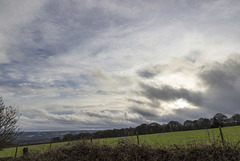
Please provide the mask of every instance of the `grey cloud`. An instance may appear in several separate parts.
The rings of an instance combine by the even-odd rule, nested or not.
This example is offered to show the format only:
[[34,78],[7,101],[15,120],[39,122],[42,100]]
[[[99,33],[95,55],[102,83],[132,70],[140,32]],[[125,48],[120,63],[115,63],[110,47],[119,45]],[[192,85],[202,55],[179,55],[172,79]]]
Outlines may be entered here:
[[[196,119],[199,117],[212,117],[215,113],[220,112],[229,115],[236,113],[238,113],[240,101],[239,97],[240,93],[240,56],[237,54],[234,55],[230,55],[226,61],[222,62],[209,62],[201,65],[196,70],[201,71],[197,74],[202,82],[203,83],[199,83],[200,88],[204,87],[206,90],[199,92],[190,90],[183,88],[176,89],[171,86],[166,84],[161,86],[156,86],[150,85],[146,83],[140,83],[140,90],[141,91],[137,92],[139,96],[143,96],[149,99],[150,101],[160,103],[154,108],[158,106],[161,108],[160,104],[162,100],[163,101],[171,102],[181,98],[186,100],[191,103],[197,107],[197,109],[191,109],[187,108],[181,109],[173,109],[174,114],[168,115],[163,115],[162,120],[158,120],[163,122],[165,117],[165,121],[171,119],[182,120],[182,118]],[[133,110],[146,117],[150,116],[149,111],[143,108],[135,109],[133,107]],[[141,104],[135,101],[136,104],[140,105],[146,105],[149,107],[153,107],[148,102],[141,102]],[[202,65],[206,66],[202,69]],[[132,102],[132,100],[128,100]]]
[[231,55],[225,62],[221,63],[216,63],[209,65],[209,67],[200,73],[199,74],[200,77],[205,84],[208,85],[213,88],[220,88],[233,89],[236,84],[238,83],[240,75],[240,55]]
[[138,75],[142,77],[149,78],[153,77],[155,74],[150,72],[151,71],[143,70],[141,71],[140,72],[139,70]]
[[158,116],[156,112],[157,111],[155,111],[152,109],[139,108],[135,107],[131,107],[129,108],[130,112],[136,113],[144,117],[150,118],[155,117],[157,117]]
[[185,59],[190,61],[194,63],[195,62],[201,57],[201,52],[197,50],[193,51],[191,51],[187,56],[186,54]]
[[240,90],[240,85],[239,87],[240,79],[240,56],[238,55],[232,55],[228,57],[228,58],[225,62],[221,62],[210,64],[209,64],[205,70],[200,73],[199,72],[199,76],[205,85],[208,87],[203,97],[204,101],[203,107],[216,112],[221,112],[226,114],[230,114],[237,113],[239,109],[240,99],[239,100]]
[[[71,115],[77,112],[76,108],[75,110],[76,107],[68,106],[60,106],[54,105],[56,106],[51,105],[53,106],[45,107],[45,110],[49,112],[50,113],[58,115]],[[24,114],[26,117],[26,112]]]
[[[24,61],[29,62],[29,61],[37,63],[36,58],[38,61],[42,59],[43,61],[48,57],[68,52],[73,48],[83,44],[89,40],[93,38],[99,34],[106,31],[107,28],[128,23],[130,19],[121,15],[114,15],[115,12],[109,13],[107,9],[102,6],[88,6],[87,2],[81,2],[81,3],[70,1],[57,1],[53,0],[51,1],[47,1],[41,8],[32,20],[20,27],[15,34],[16,39],[15,47],[22,53],[24,53],[25,57]],[[13,53],[9,48],[8,54]],[[97,49],[97,53],[101,51]]]
[[131,102],[141,105],[145,104],[145,102],[133,99],[128,98],[127,100],[130,102]]
[[99,111],[101,112],[87,112],[85,113],[87,116],[99,118],[104,118],[113,119],[113,116],[112,118],[111,113],[103,111]]
[[[76,128],[77,127],[82,129],[84,128],[88,129],[93,128],[93,129],[116,128],[120,128],[124,127],[135,126],[137,125],[135,121],[140,120],[137,118],[132,116],[126,112],[119,110],[95,110],[94,112],[90,110],[82,110],[81,108],[77,109],[72,107],[68,107],[65,109],[67,107],[62,106],[59,107],[60,112],[56,112],[54,108],[57,108],[57,106],[52,106],[54,107],[48,107],[47,109],[41,108],[43,109],[30,109],[23,111],[22,116],[24,117],[19,120],[25,125],[24,129],[25,127],[28,131],[29,129],[28,124],[31,119],[31,123],[35,123],[33,124],[38,125],[40,129],[45,126],[47,127],[44,129],[47,129],[49,125],[53,126],[54,125],[60,129],[64,129],[68,130],[72,128],[72,127]],[[75,113],[67,113],[68,109],[73,109],[71,110]],[[62,114],[61,110],[65,111]]]
[[92,77],[100,80],[106,80],[106,81],[112,78],[104,71],[97,70],[95,71],[91,74]]
[[148,106],[149,107],[157,108],[161,108],[160,102],[158,100],[152,99],[151,102],[147,102],[134,99],[128,98],[127,101],[131,102],[139,106],[144,105]]
[[206,94],[204,100],[205,98],[204,106],[202,107],[209,109],[209,111],[221,112],[222,113],[231,115],[235,113],[239,113],[239,109],[240,99],[239,101],[240,90],[238,89],[239,90],[227,91],[213,91],[215,92],[208,91]]
[[161,123],[167,123],[172,120],[181,122],[182,123],[187,119],[193,120],[202,117],[203,115],[207,117],[205,113],[208,110],[197,109],[193,110],[188,108],[180,109],[174,109],[172,114],[164,114],[162,115],[158,114],[158,112],[151,109],[145,108],[130,107],[129,110],[131,112],[140,115],[140,117],[134,121],[141,123],[143,123],[144,121],[148,122],[155,121]]
[[172,117],[173,119],[175,116],[175,120],[178,120],[182,122],[188,120],[193,120],[198,119],[202,117],[208,118],[212,118],[216,113],[215,111],[199,107],[200,108],[194,109],[185,108],[175,109],[173,110],[174,114],[170,117],[171,116],[167,116],[170,118]]
[[174,100],[181,99],[181,98],[186,100],[190,103],[194,104],[195,105],[201,105],[202,101],[202,93],[200,92],[191,91],[183,88],[178,89],[174,89],[173,87],[166,85],[159,87],[155,87],[141,83],[140,85],[142,89],[142,90],[139,94],[144,96],[151,100],[156,99],[162,100],[165,101],[170,101]]
[[148,106],[155,108],[162,108],[159,100],[153,99],[152,99],[150,103],[147,103]]
[[157,75],[158,74],[160,74],[163,66],[159,65],[151,65],[153,66],[149,66],[143,67],[144,68],[138,70],[137,73],[138,76],[145,78],[151,78]]
[[[198,117],[190,113],[185,115],[189,109],[174,111],[180,113],[179,117],[175,114],[158,117],[153,114],[161,108],[162,102],[170,102],[181,98],[207,111],[195,111],[200,113],[217,112],[234,112],[238,110],[240,90],[239,79],[240,71],[238,57],[233,57],[227,62],[216,65],[210,64],[210,68],[196,69],[201,58],[211,58],[216,52],[222,55],[226,51],[239,51],[239,22],[235,20],[239,18],[239,1],[233,1],[228,2],[222,1],[160,1],[156,0],[144,1],[140,0],[123,1],[95,0],[79,1],[65,0],[37,1],[25,0],[20,2],[0,2],[0,54],[0,92],[11,102],[17,101],[24,106],[30,106],[52,104],[84,104],[79,109],[88,109],[84,105],[97,105],[94,109],[113,108],[115,102],[118,106],[114,108],[127,108],[133,104],[135,107],[125,115],[123,110],[119,112],[79,111],[70,108],[65,110],[60,108],[48,109],[44,112],[34,115],[29,112],[24,119],[34,123],[31,124],[25,122],[28,126],[49,129],[53,127],[63,128],[61,124],[66,125],[66,130],[70,127],[81,128],[106,128],[127,126],[153,119],[157,121],[173,119],[181,119],[181,117]],[[182,88],[177,89],[166,83],[158,87],[147,84],[152,81],[156,82],[159,77],[167,77],[175,71],[194,77],[199,70],[203,71],[198,75],[206,89],[203,93]],[[189,52],[182,63],[175,62],[163,68],[159,65],[151,65],[163,63],[172,56],[177,57]],[[139,91],[140,99],[124,101],[124,97],[132,96],[130,90]],[[135,71],[137,65],[146,64],[147,61],[152,64]],[[140,97],[147,97],[148,101],[142,101]],[[144,81],[143,85],[138,86],[138,81]],[[158,108],[145,109],[144,106]],[[108,101],[114,102],[109,106]],[[124,103],[120,107],[119,102]],[[189,69],[184,70],[188,65]],[[202,90],[202,84],[199,85]]]
[[142,118],[139,118],[141,124],[142,123],[144,122],[140,120],[150,121],[154,121],[165,124],[166,123],[167,123],[170,121],[178,121],[182,123],[187,120],[193,120],[198,119],[202,117],[211,118],[216,114],[215,111],[213,111],[203,108],[192,109],[185,107],[187,108],[175,109],[174,108],[173,113],[169,114],[158,115],[156,111],[154,111],[144,108],[139,108],[133,107],[129,108],[131,111],[131,112],[139,114]]
[[235,82],[236,84],[237,78],[238,76],[234,74],[228,73],[228,71],[221,70],[221,69],[216,68],[214,69],[209,71],[205,71],[200,74],[200,76],[206,85],[212,86],[209,88],[218,88],[233,89]]
[[[105,6],[91,5],[89,6],[88,2],[61,1],[61,2],[52,0],[54,1],[47,1],[36,10],[33,17],[15,27],[14,31],[11,35],[13,40],[8,43],[6,47],[6,53],[9,59],[8,63],[1,64],[0,69],[1,73],[5,73],[5,77],[0,77],[0,84],[3,86],[8,86],[12,85],[19,86],[23,84],[30,86],[37,86],[44,87],[49,86],[78,88],[80,84],[88,84],[94,86],[96,86],[93,81],[84,78],[84,73],[81,77],[81,81],[76,79],[77,72],[82,73],[78,71],[73,74],[65,75],[61,73],[61,69],[57,70],[58,67],[48,60],[56,60],[57,56],[70,52],[75,48],[81,45],[84,45],[99,35],[107,31],[108,27],[120,26],[128,23],[130,19],[126,16],[119,14],[114,15],[114,10],[110,11]],[[42,82],[40,78],[50,78],[51,82]],[[58,62],[63,69],[66,65],[62,62]],[[14,76],[18,76],[18,79],[8,76],[10,73]],[[84,52],[80,50],[78,54],[83,56]],[[33,80],[29,80],[29,76],[35,79]],[[100,50],[96,49],[96,53],[101,52]],[[12,68],[14,71],[10,72]],[[97,2],[93,2],[94,5]]]

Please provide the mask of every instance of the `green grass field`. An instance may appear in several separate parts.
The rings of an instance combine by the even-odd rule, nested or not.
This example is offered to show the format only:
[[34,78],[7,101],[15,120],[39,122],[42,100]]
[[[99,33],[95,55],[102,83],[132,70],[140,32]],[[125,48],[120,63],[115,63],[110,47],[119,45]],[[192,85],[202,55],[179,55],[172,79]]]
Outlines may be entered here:
[[[43,144],[31,145],[19,146],[17,152],[17,156],[21,156],[23,153],[23,148],[28,147],[29,152],[37,152],[46,150],[50,148],[50,143],[45,143],[47,144]],[[16,148],[17,147],[9,147],[11,148],[6,148],[1,151],[0,152],[0,157],[13,157],[15,156]],[[68,142],[61,142],[59,143],[52,143],[51,148],[57,147],[60,146],[64,146],[70,143]]]
[[[221,142],[221,140],[220,133],[218,128],[215,129],[203,130],[184,131],[178,132],[173,132],[153,134],[143,135],[139,135],[140,144],[144,144],[154,146],[154,147],[165,146],[167,147],[173,145],[173,144],[178,145],[186,146],[191,145],[198,146],[196,145],[206,144],[210,142]],[[223,135],[226,142],[235,145],[240,141],[240,126],[235,126],[231,127],[226,127],[222,128]],[[120,143],[128,142],[132,142],[137,144],[137,137],[135,136],[128,136],[130,137],[111,138],[103,139],[99,139],[93,140],[93,143],[102,144],[116,145]],[[47,144],[43,144],[24,146],[18,148],[18,152],[17,154],[18,156],[22,155],[22,151],[24,147],[28,147],[30,152],[37,152],[51,148],[49,143]],[[13,148],[6,148],[1,151],[0,152],[0,157],[10,157],[14,156],[16,148],[12,147]],[[62,142],[60,143],[54,143],[53,142],[52,147],[63,146],[68,144],[68,142]]]
[[[221,140],[220,133],[218,128],[214,128],[216,129],[201,130],[183,131],[177,132],[159,133],[157,134],[139,135],[140,144],[142,144],[154,146],[170,146],[174,144],[177,145],[192,145],[205,144],[210,142],[221,142]],[[240,142],[240,126],[235,126],[231,127],[226,127],[222,128],[223,135],[226,142],[233,144],[236,144],[239,140]],[[136,136],[133,136],[129,137],[114,138],[100,139],[94,141],[101,144],[108,144],[115,145],[119,143],[124,142],[124,140],[129,141],[136,143],[137,143],[137,138]]]

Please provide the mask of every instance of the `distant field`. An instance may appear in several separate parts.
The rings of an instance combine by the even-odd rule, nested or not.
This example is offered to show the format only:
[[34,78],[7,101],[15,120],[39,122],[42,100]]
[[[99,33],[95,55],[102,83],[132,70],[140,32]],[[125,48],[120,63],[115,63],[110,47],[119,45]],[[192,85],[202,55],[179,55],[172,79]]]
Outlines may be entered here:
[[[221,141],[219,129],[215,128],[216,129],[201,130],[183,131],[177,132],[159,133],[157,134],[139,135],[140,144],[144,144],[154,146],[169,146],[174,144],[177,145],[187,145],[192,144],[190,145],[196,144],[209,143],[211,139],[211,141],[219,142]],[[226,127],[222,128],[222,133],[223,131],[224,138],[228,143],[235,144],[239,141],[240,141],[240,126],[234,126],[232,127]],[[94,140],[94,142],[102,144],[108,144],[115,145],[122,142],[126,141],[130,141],[136,143],[137,143],[137,137],[135,136],[130,136],[132,137],[111,138]],[[209,138],[210,135],[210,140]]]
[[[139,135],[140,144],[144,144],[154,146],[170,146],[174,144],[177,145],[197,145],[209,143],[211,141],[219,142],[221,141],[219,129],[217,127],[216,129],[202,130],[183,131],[179,132],[173,132],[153,134],[143,135]],[[224,134],[224,139],[228,142],[234,145],[239,141],[240,141],[240,126],[234,126],[232,127],[226,127],[222,128],[223,136]],[[129,142],[137,143],[137,137],[135,136],[130,136],[128,137],[111,138],[103,139],[97,139],[93,140],[93,143],[104,144],[116,145],[120,143]],[[45,149],[49,149],[51,144],[47,143],[49,144],[42,144],[19,147],[17,155],[19,156],[22,155],[22,151],[24,147],[28,147],[30,152],[36,152],[41,151]],[[1,151],[0,152],[0,157],[10,157],[14,156],[16,148],[12,147],[13,148],[6,148]],[[68,144],[68,142],[62,142],[60,143],[56,143],[52,144],[52,147],[62,146]]]

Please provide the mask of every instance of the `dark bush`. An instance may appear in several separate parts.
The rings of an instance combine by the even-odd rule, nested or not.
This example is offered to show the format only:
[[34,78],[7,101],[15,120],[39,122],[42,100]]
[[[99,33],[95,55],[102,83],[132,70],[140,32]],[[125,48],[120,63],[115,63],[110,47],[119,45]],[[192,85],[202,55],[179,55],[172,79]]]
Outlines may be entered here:
[[226,160],[240,160],[240,150],[232,146],[223,146],[215,144],[207,145],[203,145],[199,147],[189,147],[173,146],[169,148],[156,148],[149,146],[144,145],[140,146],[133,144],[128,143],[124,144],[120,144],[114,147],[107,145],[100,145],[92,144],[78,143],[71,147],[72,148],[63,147],[51,149],[43,153],[33,154],[14,159],[17,161],[60,161],[73,161],[77,160],[86,161],[96,161],[94,160],[103,161],[139,161],[147,161],[145,160],[154,161],[158,160],[161,161],[172,161],[179,160],[188,161],[192,160],[196,161],[205,160],[219,160],[217,161]]

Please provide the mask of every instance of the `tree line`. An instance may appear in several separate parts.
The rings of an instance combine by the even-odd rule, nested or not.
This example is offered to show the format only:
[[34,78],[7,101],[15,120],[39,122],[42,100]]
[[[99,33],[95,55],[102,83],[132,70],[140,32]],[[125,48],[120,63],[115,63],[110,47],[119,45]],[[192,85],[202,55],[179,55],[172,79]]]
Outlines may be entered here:
[[92,133],[80,133],[75,135],[71,134],[67,134],[63,136],[63,138],[58,137],[52,138],[51,142],[67,141],[85,139],[91,139],[104,138],[117,137],[130,136],[138,134],[141,135],[148,134],[161,133],[168,132],[181,131],[194,130],[203,129],[216,128],[220,126],[223,127],[240,125],[240,114],[235,114],[229,118],[225,115],[221,113],[217,113],[214,117],[210,119],[206,118],[200,118],[197,120],[186,120],[182,125],[180,122],[176,121],[170,121],[169,123],[165,124],[154,123],[146,124],[142,124],[134,128],[126,128],[109,130],[105,130],[99,131]]

